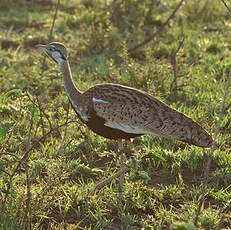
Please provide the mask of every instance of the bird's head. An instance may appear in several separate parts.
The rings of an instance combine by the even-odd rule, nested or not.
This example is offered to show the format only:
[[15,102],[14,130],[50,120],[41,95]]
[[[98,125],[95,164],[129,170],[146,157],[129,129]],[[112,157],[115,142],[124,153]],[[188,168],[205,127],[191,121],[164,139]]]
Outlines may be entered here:
[[40,49],[50,58],[58,64],[61,65],[63,62],[68,60],[68,55],[66,47],[61,43],[55,42],[53,42],[46,45],[39,44],[35,46]]

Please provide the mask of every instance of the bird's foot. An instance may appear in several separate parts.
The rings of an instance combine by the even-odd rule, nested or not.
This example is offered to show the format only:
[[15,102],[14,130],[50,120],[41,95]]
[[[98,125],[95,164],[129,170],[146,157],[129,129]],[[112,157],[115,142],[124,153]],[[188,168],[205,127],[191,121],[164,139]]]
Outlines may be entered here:
[[102,181],[98,182],[95,187],[95,191],[97,191],[101,189],[107,185],[113,180],[117,178],[119,179],[120,189],[122,189],[122,187],[124,180],[125,174],[128,170],[129,172],[129,167],[127,165],[123,165],[115,174],[107,178]]

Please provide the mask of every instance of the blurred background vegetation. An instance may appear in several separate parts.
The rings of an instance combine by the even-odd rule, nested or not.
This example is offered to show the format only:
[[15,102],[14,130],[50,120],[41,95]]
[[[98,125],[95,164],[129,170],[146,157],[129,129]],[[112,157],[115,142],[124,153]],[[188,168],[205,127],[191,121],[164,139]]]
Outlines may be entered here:
[[[193,229],[230,229],[231,223],[230,201],[231,197],[231,100],[228,76],[231,69],[231,13],[221,0],[184,0],[59,0],[0,0],[0,214],[0,229]],[[62,77],[56,65],[42,57],[35,48],[35,44],[56,41],[64,43],[68,47],[73,75],[77,86],[82,90],[99,83],[109,82],[127,85],[146,91],[173,107],[196,120],[213,135],[215,124],[219,119],[218,147],[210,154],[211,162],[208,184],[203,184],[203,174],[207,158],[207,150],[177,142],[147,136],[136,139],[131,143],[121,147],[117,142],[104,139],[87,130],[77,119],[73,111],[69,108],[68,101],[63,88]],[[126,177],[124,188],[124,200],[118,199],[118,187],[115,183],[96,193],[93,188],[96,182],[111,175],[118,166],[118,155],[121,151],[134,160],[132,169]],[[198,221],[194,222],[198,205],[198,199],[204,188],[206,195]],[[229,0],[226,5],[231,8]]]

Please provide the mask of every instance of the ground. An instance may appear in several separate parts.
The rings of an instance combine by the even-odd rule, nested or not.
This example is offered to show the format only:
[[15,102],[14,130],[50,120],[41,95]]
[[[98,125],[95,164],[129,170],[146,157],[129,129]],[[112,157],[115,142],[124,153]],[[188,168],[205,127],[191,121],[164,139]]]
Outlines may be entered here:
[[[0,169],[0,229],[127,229],[231,229],[231,201],[231,104],[229,74],[231,70],[231,13],[222,0],[184,1],[179,6],[174,15],[170,16],[180,1],[160,0],[107,0],[61,0],[55,17],[55,12],[58,1],[46,0],[22,1],[10,0],[2,0],[0,4]],[[119,83],[140,89],[149,93],[170,106],[186,114],[198,122],[213,136],[217,137],[217,144],[212,151],[172,140],[144,136],[122,145],[116,141],[107,140],[92,133],[78,119],[69,105],[63,86],[62,74],[53,62],[43,57],[35,48],[35,44],[56,41],[64,43],[69,50],[71,66],[75,83],[79,89],[84,90],[93,85],[106,82]],[[112,175],[120,166],[119,155],[126,154],[130,171],[126,174],[122,200],[117,180],[99,191],[94,191],[95,183]],[[197,221],[198,200],[201,194],[205,195]],[[207,183],[204,177],[207,161],[211,161]],[[145,40],[150,41],[137,48],[133,48]]]

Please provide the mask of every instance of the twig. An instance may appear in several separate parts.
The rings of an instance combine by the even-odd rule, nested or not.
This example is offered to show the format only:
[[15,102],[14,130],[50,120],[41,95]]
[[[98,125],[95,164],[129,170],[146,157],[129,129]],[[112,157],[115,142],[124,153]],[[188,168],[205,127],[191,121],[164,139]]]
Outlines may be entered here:
[[31,230],[32,229],[31,222],[31,200],[32,196],[31,189],[31,184],[29,176],[29,168],[27,162],[25,162],[25,166],[26,178],[26,188],[27,194],[26,203],[26,207],[24,216],[25,222],[25,229]]
[[224,0],[220,0],[222,1],[224,5],[231,14],[231,9]]
[[206,187],[208,183],[210,167],[211,165],[211,153],[212,155],[215,149],[216,149],[218,137],[220,129],[221,121],[224,115],[225,107],[225,103],[228,97],[229,93],[229,88],[231,85],[231,69],[230,69],[227,82],[225,85],[223,100],[221,101],[220,108],[217,121],[215,125],[214,136],[214,140],[213,144],[211,148],[208,152],[207,157],[207,162],[204,174],[204,179],[202,191],[200,196],[198,200],[198,204],[194,220],[195,227],[196,226],[198,225],[199,216],[201,212],[202,206],[204,202],[206,194]]
[[53,128],[52,123],[50,120],[49,116],[47,116],[49,115],[45,113],[44,109],[43,109],[38,96],[36,96],[37,104],[38,107],[40,112],[41,126],[42,124],[43,136],[45,132],[45,129],[43,121],[43,116],[45,117],[49,125],[50,130],[51,129]]
[[0,152],[0,155],[9,155],[15,158],[16,158],[17,161],[21,160],[20,159],[20,157],[14,153],[12,153],[8,151],[6,152],[5,150],[4,152]]
[[56,127],[49,131],[44,135],[33,143],[31,147],[26,151],[21,159],[18,163],[16,167],[14,169],[10,176],[9,183],[8,181],[8,186],[6,192],[6,194],[3,200],[3,203],[5,203],[9,194],[10,186],[10,185],[12,182],[13,178],[21,166],[28,158],[30,153],[35,147],[38,144],[46,138],[53,132],[68,124],[76,122],[75,120],[71,120],[71,121],[66,122]]
[[[23,224],[25,223],[25,229],[31,230],[31,197],[32,197],[30,180],[29,175],[29,168],[27,160],[28,158],[23,163],[24,165],[26,177],[26,188],[27,194],[26,203],[26,207],[23,220],[24,221]],[[32,103],[33,103],[33,107],[30,118],[30,124],[27,141],[27,145],[26,148],[28,152],[32,137],[32,130],[34,125],[34,116],[35,108],[37,107],[35,102],[31,99],[29,94],[27,92],[28,99],[29,97]],[[35,132],[33,135],[34,136],[35,136]]]
[[56,8],[55,11],[53,19],[52,24],[49,35],[48,40],[51,40],[53,36],[53,32],[55,24],[56,19],[57,17],[58,11],[60,4],[60,0],[57,0]]
[[76,122],[75,120],[71,120],[71,121],[66,122],[56,127],[49,131],[44,135],[32,144],[31,148],[28,149],[25,153],[21,159],[20,163],[18,165],[13,172],[12,175],[15,174],[23,162],[24,161],[28,158],[29,154],[33,149],[33,148],[47,137],[53,132],[68,124]]
[[173,51],[172,51],[171,55],[170,59],[171,57],[171,63],[173,71],[173,80],[170,86],[170,94],[178,93],[177,92],[178,86],[177,79],[178,81],[177,65],[177,55],[182,46],[184,42],[184,36],[183,36],[178,45],[177,49]]
[[184,2],[186,0],[181,0],[178,4],[174,10],[171,14],[162,25],[159,29],[158,29],[151,35],[145,39],[144,40],[144,41],[139,44],[138,44],[133,47],[129,49],[128,50],[129,54],[130,53],[139,48],[145,45],[151,41],[152,40],[153,40],[156,35],[163,31],[164,28],[175,15],[176,13]]
[[[60,4],[60,0],[57,0],[57,2],[54,15],[51,27],[49,33],[48,37],[48,41],[52,41],[51,40],[53,36],[53,33],[56,19],[57,17],[58,11]],[[41,75],[42,77],[45,70],[45,64],[46,56],[44,56],[42,63],[41,71]]]
[[[31,229],[31,222],[30,215],[31,209],[30,211],[31,193],[29,177],[28,169],[27,160],[31,151],[33,150],[35,146],[48,136],[54,131],[74,121],[69,121],[52,129],[32,144],[32,146],[26,151],[21,159],[18,163],[13,171],[9,176],[10,177],[8,182],[6,191],[2,204],[4,204],[5,205],[7,198],[9,195],[9,193],[13,178],[22,164],[25,164],[26,176],[27,191],[26,210],[25,214],[26,224],[26,229]],[[60,4],[60,0],[57,0],[56,8],[55,11],[50,31],[48,37],[49,42],[52,39],[54,27],[58,12],[58,9]],[[30,126],[28,140],[28,144],[31,140],[31,133],[33,125],[33,118],[31,118],[31,124]],[[41,75],[42,77],[45,69],[45,56],[42,63],[41,71]],[[33,104],[35,105],[35,103],[32,99]],[[31,99],[28,94],[29,99]]]

